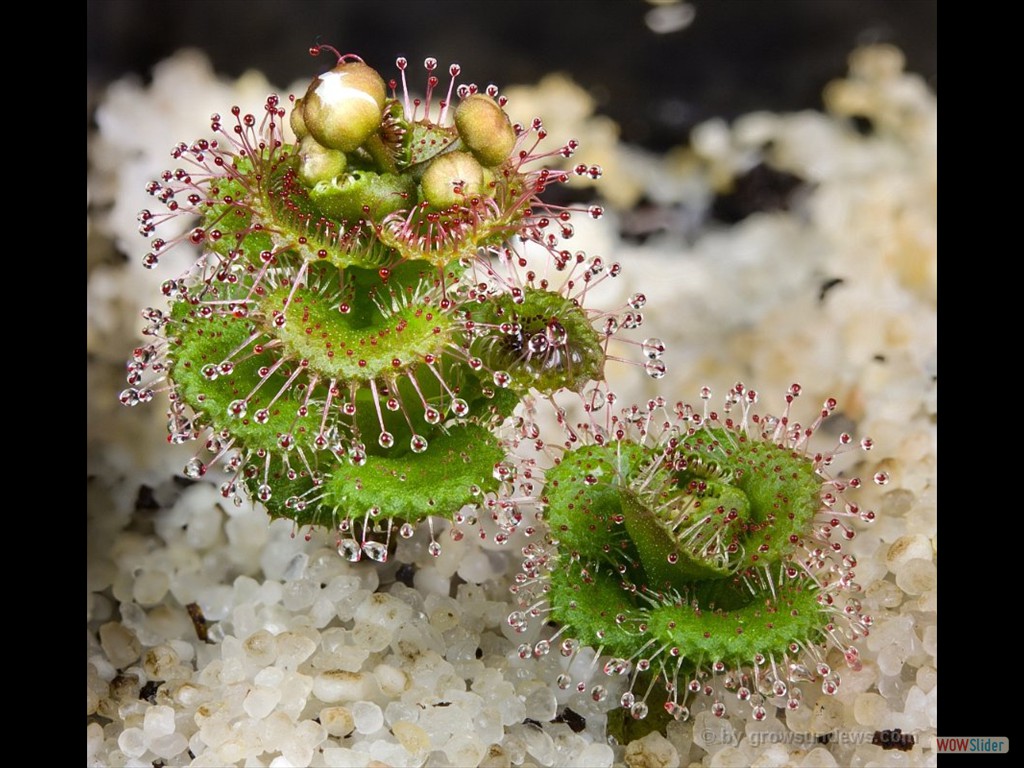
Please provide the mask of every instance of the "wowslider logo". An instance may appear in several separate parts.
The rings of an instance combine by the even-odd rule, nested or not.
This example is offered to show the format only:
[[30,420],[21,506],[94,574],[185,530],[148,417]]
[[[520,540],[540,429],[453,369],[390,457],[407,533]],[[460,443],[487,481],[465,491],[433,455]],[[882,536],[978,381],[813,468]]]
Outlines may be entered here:
[[1008,737],[943,737],[935,736],[935,743],[937,753],[970,753],[974,754],[997,753],[1007,753],[1009,749]]

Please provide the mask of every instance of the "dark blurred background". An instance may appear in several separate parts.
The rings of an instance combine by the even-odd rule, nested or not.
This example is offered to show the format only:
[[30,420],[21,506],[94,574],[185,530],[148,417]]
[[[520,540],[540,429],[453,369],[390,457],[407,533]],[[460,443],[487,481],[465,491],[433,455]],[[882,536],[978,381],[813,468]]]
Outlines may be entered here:
[[535,82],[546,73],[564,70],[596,98],[602,111],[620,123],[623,140],[657,150],[681,143],[692,126],[714,115],[730,118],[757,109],[784,111],[820,107],[820,92],[826,81],[845,74],[847,54],[858,44],[889,41],[904,50],[909,68],[936,86],[936,0],[693,0],[671,4],[627,0],[141,0],[87,0],[88,97],[91,109],[107,83],[131,71],[146,79],[153,64],[185,46],[206,50],[217,72],[234,77],[251,68],[261,69],[278,88],[320,72],[329,60],[312,60],[306,51],[318,39],[345,52],[357,52],[389,79],[396,55],[405,55],[418,70],[424,57],[434,55],[445,69],[453,60],[463,65],[463,80],[506,85]]

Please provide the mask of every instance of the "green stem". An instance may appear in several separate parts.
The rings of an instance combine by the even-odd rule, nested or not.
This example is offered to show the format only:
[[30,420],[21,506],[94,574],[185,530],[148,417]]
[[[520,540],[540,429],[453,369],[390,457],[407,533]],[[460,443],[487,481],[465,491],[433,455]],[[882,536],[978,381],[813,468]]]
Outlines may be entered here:
[[373,133],[362,146],[367,150],[380,170],[385,173],[398,174],[398,169],[394,157],[381,137],[378,133]]

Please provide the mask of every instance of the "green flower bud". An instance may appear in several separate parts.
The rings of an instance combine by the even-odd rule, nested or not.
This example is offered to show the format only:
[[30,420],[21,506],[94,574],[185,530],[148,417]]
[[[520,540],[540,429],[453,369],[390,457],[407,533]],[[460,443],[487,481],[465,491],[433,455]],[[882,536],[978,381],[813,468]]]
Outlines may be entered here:
[[380,128],[386,95],[385,82],[374,69],[359,61],[342,62],[333,69],[321,75],[311,83],[302,101],[302,116],[309,133],[324,147],[349,152],[359,147]]
[[465,152],[454,151],[434,159],[427,168],[421,180],[422,195],[435,209],[443,209],[465,202],[466,198],[483,192],[484,188],[482,167],[473,156]]
[[505,112],[491,97],[478,93],[470,96],[462,101],[455,112],[454,120],[462,141],[485,167],[498,165],[508,157],[515,143],[515,133]]
[[297,99],[290,114],[290,125],[297,139],[301,140],[309,135],[303,116],[303,99]]
[[321,181],[326,181],[337,177],[344,171],[347,165],[347,158],[343,152],[323,147],[311,136],[307,136],[300,142],[298,155],[300,160],[299,177],[308,186],[312,186]]

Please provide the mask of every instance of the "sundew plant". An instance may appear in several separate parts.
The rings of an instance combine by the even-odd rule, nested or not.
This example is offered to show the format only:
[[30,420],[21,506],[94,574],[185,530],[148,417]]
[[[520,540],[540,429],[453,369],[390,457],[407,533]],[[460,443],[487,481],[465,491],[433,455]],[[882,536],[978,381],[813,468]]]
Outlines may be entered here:
[[[196,446],[182,472],[193,480],[218,472],[220,493],[238,505],[254,499],[304,532],[320,526],[334,531],[340,558],[386,562],[398,537],[411,537],[421,522],[430,528],[432,554],[441,552],[434,521],[446,520],[450,536],[473,534],[523,549],[509,626],[532,639],[518,647],[521,658],[564,656],[552,685],[605,699],[604,675],[627,678],[618,700],[627,716],[686,719],[697,701],[721,718],[727,696],[748,703],[757,721],[772,707],[796,709],[807,684],[833,695],[841,683],[837,662],[859,669],[858,643],[872,623],[860,608],[854,558],[842,549],[859,522],[875,517],[854,498],[860,481],[829,470],[837,453],[872,446],[845,433],[826,446],[816,433],[837,402],[798,409],[799,384],[782,393],[773,412],[760,411],[758,393],[738,382],[718,401],[704,388],[692,404],[670,392],[642,403],[621,403],[604,378],[612,338],[633,351],[636,375],[664,379],[663,345],[656,335],[644,337],[643,294],[618,307],[591,307],[590,290],[620,273],[623,266],[570,248],[575,217],[602,217],[600,206],[545,203],[545,191],[577,175],[598,179],[600,167],[569,163],[578,142],[548,137],[542,119],[513,124],[497,87],[464,82],[458,64],[440,79],[437,60],[427,58],[424,97],[413,97],[403,57],[390,81],[358,56],[321,45],[311,51],[336,60],[299,98],[271,95],[256,112],[237,107],[211,117],[209,136],[173,148],[173,166],[147,186],[155,204],[138,215],[150,269],[178,244],[191,243],[202,253],[189,270],[162,283],[168,305],[144,310],[146,340],[131,356],[122,404],[168,401],[168,440]],[[583,648],[593,648],[601,675],[572,673]]]

